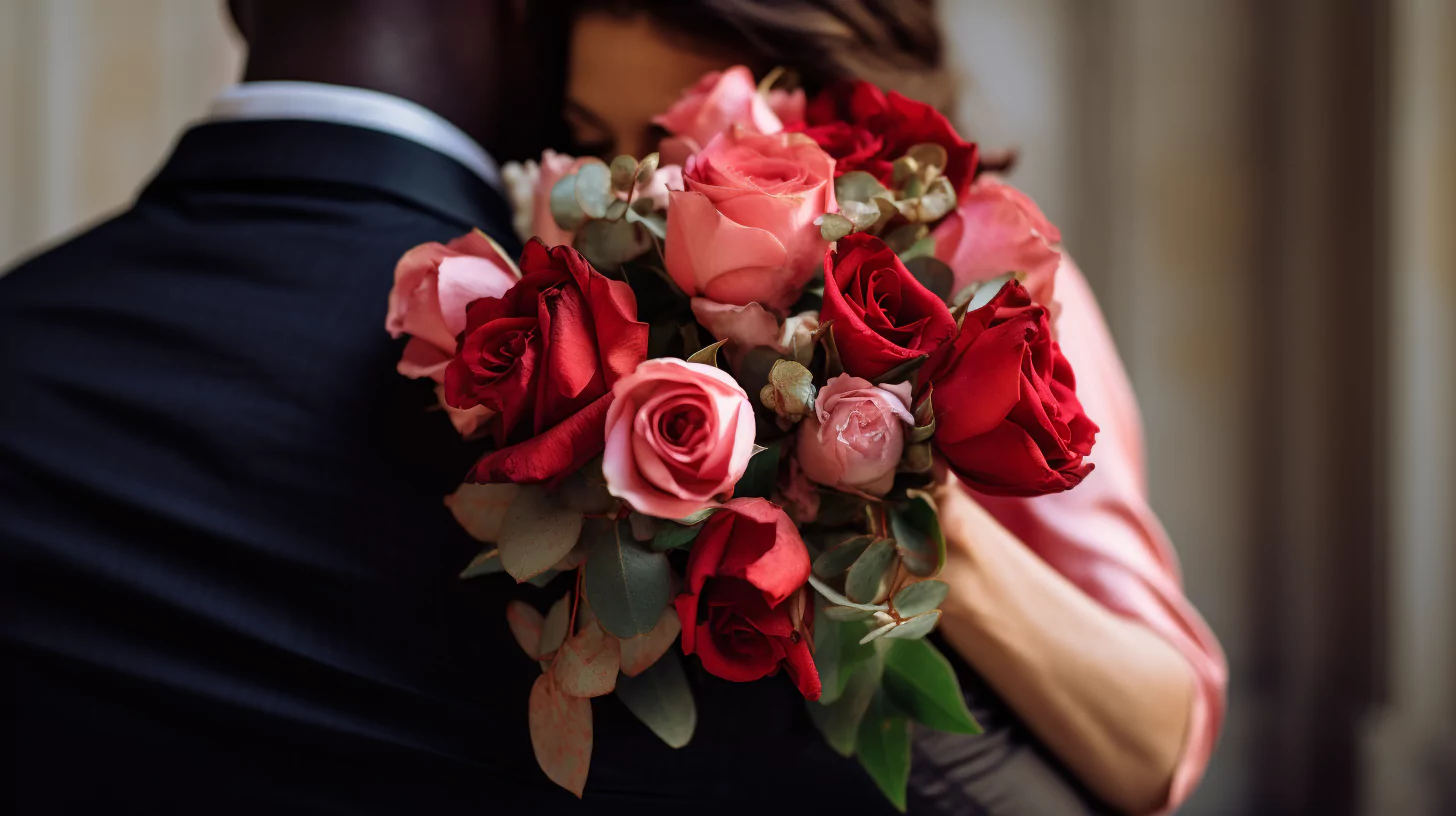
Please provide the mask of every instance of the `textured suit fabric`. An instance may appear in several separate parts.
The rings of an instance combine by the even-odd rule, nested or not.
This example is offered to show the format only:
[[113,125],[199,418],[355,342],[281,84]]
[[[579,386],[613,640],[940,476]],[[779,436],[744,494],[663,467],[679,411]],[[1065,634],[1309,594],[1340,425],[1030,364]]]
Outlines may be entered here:
[[401,346],[382,331],[394,262],[408,247],[480,227],[510,247],[509,212],[495,192],[452,160],[394,136],[323,122],[234,122],[195,127],[130,209],[0,277],[0,752],[0,813],[123,813],[886,813],[891,811],[857,764],[828,750],[784,678],[746,686],[716,681],[689,662],[701,713],[697,737],[686,750],[668,750],[612,697],[594,702],[596,741],[586,800],[578,803],[537,770],[526,725],[526,698],[539,669],[515,647],[504,622],[504,603],[521,596],[543,608],[568,587],[518,588],[502,577],[463,582],[455,576],[479,547],[461,532],[442,503],[470,462],[425,383],[407,381],[393,371]]

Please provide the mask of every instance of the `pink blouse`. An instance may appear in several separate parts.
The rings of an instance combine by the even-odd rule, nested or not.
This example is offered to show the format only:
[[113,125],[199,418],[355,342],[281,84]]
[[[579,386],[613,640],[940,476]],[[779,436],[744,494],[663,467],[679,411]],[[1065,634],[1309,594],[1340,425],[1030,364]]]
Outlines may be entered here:
[[1103,317],[1088,284],[1076,266],[1067,259],[1056,274],[1056,301],[1061,305],[1056,325],[1059,341],[1076,374],[1078,395],[1087,413],[1101,428],[1091,457],[1096,469],[1073,491],[1032,499],[977,496],[982,505],[1044,560],[1112,612],[1139,621],[1168,640],[1188,661],[1197,686],[1186,741],[1164,812],[1177,808],[1197,786],[1214,748],[1224,714],[1227,664],[1217,639],[1184,594],[1175,553],[1162,526],[1148,504],[1140,413],[1131,386]]

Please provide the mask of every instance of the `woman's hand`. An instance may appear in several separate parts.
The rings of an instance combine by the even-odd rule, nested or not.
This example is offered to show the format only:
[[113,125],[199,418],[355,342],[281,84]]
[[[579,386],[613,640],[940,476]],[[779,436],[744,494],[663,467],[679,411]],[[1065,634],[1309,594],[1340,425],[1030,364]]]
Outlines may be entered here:
[[939,628],[945,638],[1005,699],[1039,737],[1096,794],[1120,810],[1135,814],[1152,812],[1165,804],[1189,725],[1194,684],[1190,668],[1180,652],[1145,626],[1113,614],[1052,568],[988,514],[953,476],[942,471],[936,495],[948,548],[947,563],[940,578],[950,585]]

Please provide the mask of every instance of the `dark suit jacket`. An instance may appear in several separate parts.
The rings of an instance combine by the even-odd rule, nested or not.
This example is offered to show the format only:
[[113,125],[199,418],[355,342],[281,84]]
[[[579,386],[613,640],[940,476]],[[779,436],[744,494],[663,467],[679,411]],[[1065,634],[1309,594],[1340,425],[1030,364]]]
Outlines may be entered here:
[[[518,595],[542,604],[565,589],[516,589],[502,576],[462,583],[455,575],[477,550],[441,505],[470,462],[426,385],[394,373],[400,347],[382,329],[394,261],[413,244],[451,238],[477,225],[510,247],[509,213],[498,194],[450,159],[397,137],[324,122],[235,122],[195,127],[129,211],[20,266],[0,281],[0,730],[0,813],[124,813],[877,813],[889,810],[862,771],[824,746],[788,683],[726,684],[693,671],[700,709],[698,736],[686,750],[668,750],[612,698],[595,701],[596,748],[586,800],[580,804],[543,778],[532,757],[525,716],[528,688],[539,670],[516,649],[505,625],[504,604]],[[950,813],[976,805],[933,787],[951,776],[936,772],[931,794]]]

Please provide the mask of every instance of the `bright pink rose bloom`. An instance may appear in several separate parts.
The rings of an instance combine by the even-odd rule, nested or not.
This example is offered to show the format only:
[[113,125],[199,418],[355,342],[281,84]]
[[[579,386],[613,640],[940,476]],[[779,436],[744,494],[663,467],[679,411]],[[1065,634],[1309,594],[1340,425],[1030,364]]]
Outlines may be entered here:
[[692,298],[691,308],[696,319],[714,338],[729,341],[723,350],[734,370],[738,372],[746,354],[756,348],[768,348],[781,357],[793,360],[807,366],[812,358],[814,347],[813,333],[819,328],[818,313],[814,311],[799,313],[781,322],[776,316],[757,303],[742,305],[723,304],[702,298]]
[[782,667],[806,699],[818,700],[823,687],[811,653],[813,604],[806,585],[812,567],[808,552],[794,524],[779,507],[761,498],[733,499],[706,520],[690,551],[682,594],[673,601],[682,625],[683,654],[698,654],[707,672],[734,682],[750,682],[776,673]]
[[[654,117],[652,121],[672,135],[663,141],[659,151],[664,162],[680,165],[718,135],[736,125],[753,134],[772,134],[783,130],[783,124],[773,108],[772,99],[766,99],[759,93],[751,71],[743,66],[736,66],[725,71],[708,73],[691,88],[683,92],[681,98],[667,111]],[[776,99],[779,107],[791,113],[795,110],[792,97],[784,95]],[[797,115],[802,119],[805,101],[800,91],[797,103]]]
[[[422,244],[408,251],[396,265],[395,283],[389,295],[386,328],[393,338],[411,335],[396,370],[410,378],[428,378],[442,384],[445,370],[456,351],[457,337],[466,325],[466,307],[475,299],[500,296],[514,285],[519,275],[513,263],[503,255],[496,244],[479,231],[472,231],[443,245],[436,242]],[[443,403],[452,421],[463,436],[473,436],[492,413],[480,407],[461,411]]]
[[645,515],[677,519],[719,504],[720,499],[730,496],[753,454],[755,427],[753,410],[743,389],[726,373],[714,367],[669,357],[643,361],[632,374],[616,382],[605,423],[606,441],[603,469],[609,491]]
[[788,309],[817,270],[827,248],[814,221],[824,213],[837,210],[833,187],[834,161],[804,134],[757,135],[736,129],[721,135],[690,159],[684,169],[685,191],[672,193],[668,216],[665,264],[670,276],[687,294],[738,306],[757,301],[780,313]]
[[914,424],[910,411],[911,391],[909,383],[876,386],[865,380],[842,373],[829,381],[816,397],[814,414],[800,424],[797,448],[798,460],[808,478],[820,484],[880,496],[890,490],[904,447],[904,426]]
[[959,200],[957,208],[933,232],[936,257],[947,264],[954,274],[953,292],[958,293],[971,284],[991,279],[1009,272],[1026,272],[1024,284],[1035,302],[1050,306],[1053,297],[1055,274],[1062,258],[1057,246],[1061,240],[1060,233],[1030,198],[1015,188],[989,175],[981,175]]

